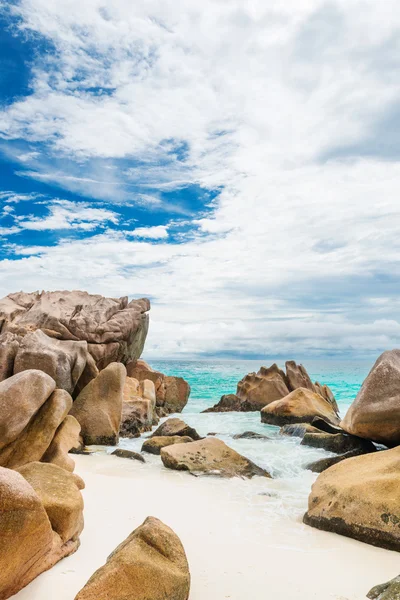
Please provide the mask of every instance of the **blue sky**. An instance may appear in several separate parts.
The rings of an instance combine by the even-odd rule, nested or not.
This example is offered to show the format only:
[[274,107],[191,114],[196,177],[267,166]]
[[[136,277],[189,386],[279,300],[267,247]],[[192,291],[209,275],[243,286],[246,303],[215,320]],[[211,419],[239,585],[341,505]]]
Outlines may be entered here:
[[400,343],[399,304],[399,100],[400,24],[396,2],[302,0],[276,3],[207,0],[200,6],[193,0],[180,7],[172,0],[149,0],[136,6],[127,0],[70,0],[56,3],[45,0],[0,1],[0,284],[2,295],[18,290],[79,288],[108,295],[149,296],[152,301],[151,327],[146,352],[149,357],[202,356],[242,356],[373,355]]

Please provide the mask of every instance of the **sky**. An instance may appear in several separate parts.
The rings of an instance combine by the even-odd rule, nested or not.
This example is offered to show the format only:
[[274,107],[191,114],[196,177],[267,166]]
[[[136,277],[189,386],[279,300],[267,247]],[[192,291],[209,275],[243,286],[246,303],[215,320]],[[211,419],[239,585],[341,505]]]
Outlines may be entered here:
[[17,291],[80,289],[109,296],[150,297],[152,306],[146,358],[242,357],[373,356],[400,344],[400,198],[400,16],[397,0],[202,0],[145,0],[136,3],[129,0],[0,0],[0,296]]

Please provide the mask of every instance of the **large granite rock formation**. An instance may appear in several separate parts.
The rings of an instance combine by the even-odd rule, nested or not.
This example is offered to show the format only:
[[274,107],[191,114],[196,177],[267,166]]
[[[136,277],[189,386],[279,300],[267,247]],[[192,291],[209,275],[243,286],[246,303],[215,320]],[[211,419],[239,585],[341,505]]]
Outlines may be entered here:
[[[59,387],[71,393],[78,387],[77,393],[96,375],[96,369],[101,370],[112,362],[121,362],[126,364],[139,358],[143,349],[148,329],[148,313],[150,306],[148,299],[133,300],[129,303],[127,298],[108,298],[79,291],[59,291],[26,294],[22,293],[11,294],[0,301],[0,380],[25,369],[38,368],[52,376]],[[78,383],[81,376],[84,383]]]
[[304,518],[305,523],[320,529],[337,533],[377,546],[400,551],[400,509],[399,500],[400,478],[400,447],[395,449],[383,451],[347,459],[329,468],[319,476],[313,486],[309,497],[308,510]]
[[156,405],[161,416],[177,412],[182,412],[188,401],[190,393],[190,385],[182,377],[167,376],[160,372],[154,370],[143,360],[133,361],[127,365],[127,372],[128,376],[137,379],[138,381],[149,380],[154,382],[156,394]]
[[254,411],[260,411],[266,406],[288,396],[293,391],[300,388],[305,389],[321,397],[330,404],[335,415],[338,415],[338,407],[334,397],[328,386],[312,382],[306,370],[302,365],[298,365],[293,361],[286,361],[286,374],[274,363],[270,368],[261,367],[258,373],[249,373],[238,383],[236,394],[230,394],[222,396],[220,402],[203,412]]
[[283,398],[270,403],[261,410],[261,421],[264,423],[281,426],[288,424],[299,423],[311,423],[315,417],[321,417],[335,424],[339,423],[338,417],[334,409],[333,405],[320,395],[306,388],[298,388]]
[[171,445],[161,449],[161,458],[165,466],[172,469],[188,471],[195,474],[212,475],[229,478],[237,476],[241,477],[250,478],[257,476],[270,477],[269,473],[232,449],[222,441],[216,438],[207,438],[202,440],[190,443]]
[[[79,545],[79,538],[73,534],[70,538],[65,534],[64,539],[53,529],[44,505],[38,494],[23,476],[18,472],[0,467],[0,526],[1,540],[0,563],[0,600],[6,600],[15,594],[29,583],[42,572],[47,570],[62,558],[75,552]],[[56,503],[55,497],[60,497],[60,489],[54,485],[50,494],[54,494],[52,501],[53,508]],[[60,480],[72,476],[61,469]],[[61,519],[53,515],[54,522],[61,523]],[[63,534],[67,532],[67,528],[62,528]],[[47,468],[52,465],[42,465]],[[45,484],[49,487],[50,481]],[[52,514],[57,514],[56,509]]]
[[81,427],[81,435],[85,445],[97,444],[110,445],[118,445],[122,414],[123,393],[126,377],[126,367],[121,363],[111,363],[93,380],[85,387],[74,402],[70,413],[79,423]]
[[[64,390],[55,389],[56,385],[54,380],[50,376],[39,370],[28,370],[15,375],[0,383],[0,466],[11,468],[17,468],[30,462],[42,460],[51,447],[55,439],[59,437],[59,430],[63,425],[72,406],[72,397]],[[63,443],[65,453],[78,444],[80,427],[75,423],[74,435],[70,435],[69,439]],[[73,471],[74,465],[73,460],[69,458],[69,470]],[[51,462],[52,458],[48,455],[46,461]]]
[[190,576],[189,567],[183,546],[176,534],[168,527],[156,518],[148,517],[142,525],[138,528],[123,542],[116,548],[108,558],[106,564],[96,571],[76,597],[75,600],[154,600],[188,600],[190,587]]
[[156,398],[155,387],[153,381],[145,379],[139,382],[138,380],[130,377],[126,377],[123,393],[122,416],[120,431],[121,436],[130,438],[139,437],[141,433],[151,431],[153,425],[158,424],[158,418],[156,412]]
[[342,428],[349,433],[384,444],[390,447],[400,444],[400,350],[386,351],[378,358],[362,386],[355,400],[341,423]]

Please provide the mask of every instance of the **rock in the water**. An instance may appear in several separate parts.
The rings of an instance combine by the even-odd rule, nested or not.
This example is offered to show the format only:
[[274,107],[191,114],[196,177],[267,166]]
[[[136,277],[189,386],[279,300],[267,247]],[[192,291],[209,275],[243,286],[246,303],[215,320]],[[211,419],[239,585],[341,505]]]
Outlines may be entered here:
[[312,422],[312,426],[320,431],[333,434],[340,433],[344,433],[343,429],[340,426],[334,425],[325,419],[324,419],[320,417],[315,417]]
[[39,497],[49,518],[52,528],[61,538],[64,544],[70,540],[77,541],[83,528],[83,499],[80,490],[84,488],[83,479],[55,465],[38,462],[32,462],[18,469],[19,473],[27,480]]
[[321,433],[321,430],[320,430],[309,423],[297,423],[293,424],[288,424],[283,426],[279,431],[280,435],[284,435],[294,437],[299,437],[303,438],[306,433]]
[[188,426],[185,422],[178,418],[169,418],[158,427],[154,432],[151,437],[179,436],[187,436],[195,440],[200,440],[201,438],[194,428]]
[[59,535],[53,531],[45,509],[39,497],[30,484],[18,472],[0,467],[0,523],[1,541],[0,564],[0,600],[5,600],[11,597],[28,584],[41,573],[49,569],[62,558],[74,552],[79,546],[79,540],[63,543]]
[[55,389],[56,385],[53,379],[41,371],[37,370],[33,370],[20,373],[0,383],[0,450],[15,440],[22,432],[36,413],[51,395]]
[[378,585],[371,589],[367,596],[371,600],[400,600],[400,576],[399,576],[384,584]]
[[187,444],[172,445],[161,450],[161,458],[165,466],[172,469],[189,471],[195,474],[200,474],[215,475],[228,478],[237,476],[249,478],[256,476],[270,477],[269,473],[259,467],[252,462],[229,447],[222,441],[216,438],[208,438]]
[[62,340],[84,341],[88,342],[88,348],[100,370],[115,361],[126,363],[138,359],[142,352],[148,329],[148,313],[151,305],[147,299],[133,300],[129,303],[127,297],[119,298],[106,298],[99,295],[93,295],[80,291],[56,291],[27,294],[23,292],[9,295],[0,301],[0,323],[2,323],[2,333],[10,332],[23,336],[32,331],[41,330],[50,337]]
[[383,353],[377,360],[363,384],[359,393],[341,423],[341,427],[347,432],[391,447],[400,444],[400,350],[391,350]]
[[73,472],[75,467],[75,462],[68,454],[71,450],[79,447],[80,443],[80,435],[81,427],[77,420],[71,415],[67,415],[57,430],[49,447],[41,459],[42,462],[53,463],[66,470]]
[[122,416],[120,431],[121,436],[130,438],[139,437],[141,433],[151,431],[154,421],[158,422],[158,418],[155,412],[156,400],[154,383],[150,380],[142,380],[141,382],[128,376],[126,380],[123,393]]
[[85,368],[87,359],[87,342],[83,341],[59,340],[50,337],[40,330],[25,334],[21,341],[14,362],[14,373],[16,374],[29,369],[38,369],[50,375],[55,381],[57,387],[63,389],[72,394]]
[[321,473],[332,466],[342,461],[352,457],[359,456],[366,453],[363,449],[355,449],[342,454],[337,455],[332,457],[324,458],[318,460],[308,464],[305,468],[313,472],[317,473]]
[[289,383],[289,389],[293,391],[298,388],[306,388],[313,392],[316,392],[316,389],[303,365],[297,365],[295,361],[286,361],[285,365],[286,369],[286,376]]
[[84,388],[75,401],[71,410],[70,414],[75,417],[81,426],[81,435],[85,445],[117,445],[119,440],[119,433],[122,413],[123,391],[126,375],[126,369],[122,363],[111,363],[93,380]]
[[242,412],[240,411],[246,412],[247,403],[244,407],[245,401],[240,398],[234,394],[229,394],[227,395],[223,395],[220,400],[217,404],[201,412],[204,413],[221,412],[229,412],[233,411]]
[[140,454],[139,453],[124,449],[118,449],[114,450],[111,454],[118,457],[132,460],[136,460],[140,462],[145,463],[146,462],[144,457]]
[[267,405],[288,395],[289,391],[285,374],[275,364],[268,368],[261,367],[257,374],[253,373],[248,374],[238,383],[236,395],[243,401],[242,410],[253,411],[260,410]]
[[182,412],[188,401],[190,393],[190,386],[187,381],[180,377],[167,376],[160,372],[153,370],[144,360],[138,360],[132,362],[127,365],[127,370],[128,376],[137,379],[138,381],[149,380],[153,382],[155,386],[156,396],[156,404],[158,408],[163,410],[161,416],[177,412]]
[[233,435],[233,439],[255,439],[262,440],[260,439],[266,440],[271,439],[267,436],[251,431],[247,431],[240,434]]
[[354,450],[360,450],[364,452],[374,452],[376,449],[373,443],[351,435],[341,433],[335,434],[321,432],[319,433],[306,433],[303,438],[301,444],[317,448],[321,448],[327,451],[342,454]]
[[[57,430],[68,414],[72,406],[72,397],[64,390],[56,389],[53,393],[33,417],[27,426],[15,440],[0,451],[0,465],[9,468],[16,468],[30,462],[40,461],[52,442]],[[18,412],[19,408],[17,404],[14,409]]]
[[145,441],[142,446],[142,451],[156,455],[160,455],[162,448],[172,445],[176,444],[180,444],[189,443],[194,441],[190,436],[184,436],[176,435],[174,436],[163,436],[151,437],[146,440]]
[[282,426],[288,424],[310,422],[317,416],[320,416],[334,423],[338,422],[337,416],[331,405],[320,395],[305,388],[298,388],[280,400],[270,403],[261,410],[261,421],[268,424]]
[[400,515],[399,500],[400,478],[400,447],[393,449],[347,459],[331,467],[318,476],[309,497],[308,510],[304,518],[305,523],[320,529],[344,535],[377,546],[393,550],[400,551]]
[[112,553],[108,558],[106,564],[96,571],[74,600],[188,600],[190,587],[190,576],[188,563],[183,546],[176,534],[159,520],[149,516],[142,525],[138,528],[119,546]]

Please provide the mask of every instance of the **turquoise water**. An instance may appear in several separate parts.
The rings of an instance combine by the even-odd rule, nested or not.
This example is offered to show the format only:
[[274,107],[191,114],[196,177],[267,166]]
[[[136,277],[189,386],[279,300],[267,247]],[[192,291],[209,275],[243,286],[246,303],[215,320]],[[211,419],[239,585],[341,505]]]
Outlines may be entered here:
[[[256,371],[262,366],[268,366],[275,361],[282,369],[285,362],[268,358],[268,361],[226,360],[195,361],[167,360],[150,361],[151,367],[167,374],[180,376],[189,381],[192,390],[188,405],[184,412],[196,413],[200,412],[216,403],[223,394],[235,393],[237,382],[249,372]],[[338,402],[342,416],[357,394],[362,383],[373,364],[370,360],[358,360],[316,359],[302,362],[313,380],[330,386]]]

